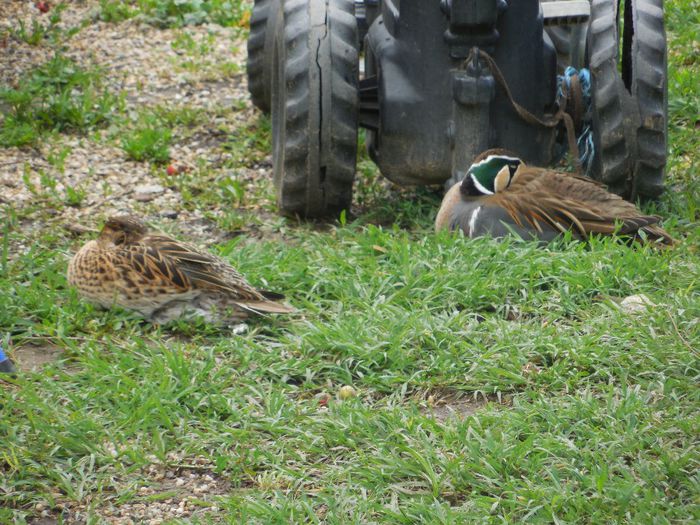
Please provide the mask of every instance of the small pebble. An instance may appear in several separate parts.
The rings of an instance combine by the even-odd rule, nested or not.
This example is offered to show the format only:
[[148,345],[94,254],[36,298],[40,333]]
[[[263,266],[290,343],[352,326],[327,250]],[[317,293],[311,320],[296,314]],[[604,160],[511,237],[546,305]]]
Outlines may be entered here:
[[155,184],[151,185],[147,185],[137,186],[135,189],[134,199],[140,202],[146,202],[150,201],[154,199],[165,191],[164,187],[160,185]]
[[160,212],[159,214],[162,218],[171,219],[177,219],[179,215],[179,212],[175,210],[169,209]]
[[235,335],[240,335],[245,334],[248,330],[248,325],[244,323],[240,323],[232,327],[232,333]]

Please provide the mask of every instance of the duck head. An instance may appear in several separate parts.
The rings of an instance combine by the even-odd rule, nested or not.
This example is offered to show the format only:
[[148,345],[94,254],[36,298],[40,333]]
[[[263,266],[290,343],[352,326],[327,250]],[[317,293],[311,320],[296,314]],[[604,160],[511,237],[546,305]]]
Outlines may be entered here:
[[460,193],[465,197],[474,198],[497,193],[506,189],[517,177],[519,168],[525,165],[522,160],[514,156],[506,154],[484,152],[486,153],[480,155],[470,167],[460,186]]
[[105,223],[99,235],[98,240],[103,243],[117,245],[125,244],[137,241],[147,233],[148,229],[141,220],[134,216],[128,215],[110,217]]

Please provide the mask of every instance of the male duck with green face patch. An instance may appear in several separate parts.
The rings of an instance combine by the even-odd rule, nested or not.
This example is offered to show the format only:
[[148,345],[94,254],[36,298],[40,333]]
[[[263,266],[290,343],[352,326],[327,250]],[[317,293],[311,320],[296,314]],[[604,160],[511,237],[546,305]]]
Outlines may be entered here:
[[550,241],[569,230],[576,239],[586,240],[591,234],[629,236],[635,239],[664,244],[672,244],[673,240],[659,225],[660,217],[642,214],[634,205],[607,191],[604,186],[594,180],[553,170],[526,166],[522,160],[503,150],[488,150],[477,157],[462,182],[454,185],[446,194],[436,218],[436,231],[461,229],[470,238],[488,235],[498,238],[513,233],[525,239]]

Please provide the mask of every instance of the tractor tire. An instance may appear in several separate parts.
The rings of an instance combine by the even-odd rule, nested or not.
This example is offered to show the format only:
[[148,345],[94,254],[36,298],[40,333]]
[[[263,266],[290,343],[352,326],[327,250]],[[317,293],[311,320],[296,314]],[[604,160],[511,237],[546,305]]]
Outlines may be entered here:
[[[662,0],[624,0],[624,16],[620,16],[618,0],[592,0],[588,39],[589,64],[592,80],[592,120],[595,150],[592,176],[607,184],[610,189],[628,200],[657,198],[662,192],[664,171],[667,155],[667,72],[666,41],[663,18]],[[620,36],[619,24],[623,27]]]
[[286,0],[279,8],[273,51],[272,89],[271,93],[273,172],[279,210],[284,215],[309,218],[330,216],[350,207],[356,163],[358,119],[358,33],[353,0]]
[[[638,197],[643,199],[656,198],[663,192],[663,179],[667,159],[668,99],[667,43],[664,25],[663,0],[635,0],[631,2],[632,12],[628,15],[629,0],[627,0],[625,11],[625,37],[623,41],[623,80],[637,102],[640,116],[640,125],[637,131],[637,159],[635,163],[631,193],[632,200]],[[630,28],[632,34],[628,36]]]
[[250,20],[250,31],[247,46],[248,53],[247,64],[248,88],[253,104],[265,113],[270,113],[271,93],[272,49],[274,38],[274,31],[276,24],[275,17],[279,9],[280,0],[255,0]]
[[631,156],[630,149],[630,139],[635,140],[627,133],[630,126],[625,124],[625,89],[618,70],[618,54],[619,40],[617,20],[617,0],[592,0],[588,34],[589,68],[591,73],[592,117],[593,135],[595,150],[592,177],[606,184],[610,190],[624,197],[629,198],[628,171],[628,160]]

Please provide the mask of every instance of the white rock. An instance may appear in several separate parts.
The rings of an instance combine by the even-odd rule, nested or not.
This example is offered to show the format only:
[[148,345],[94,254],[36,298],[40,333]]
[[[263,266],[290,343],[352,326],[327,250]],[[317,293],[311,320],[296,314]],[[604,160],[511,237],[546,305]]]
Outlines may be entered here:
[[134,191],[138,194],[162,194],[165,190],[163,186],[156,184],[150,185],[141,185],[136,187]]
[[241,324],[234,325],[232,328],[232,333],[235,335],[240,335],[245,334],[248,330],[248,325],[244,323],[239,323]]
[[620,308],[625,312],[629,314],[643,313],[657,306],[657,305],[650,300],[647,296],[642,294],[625,297],[620,303]]

